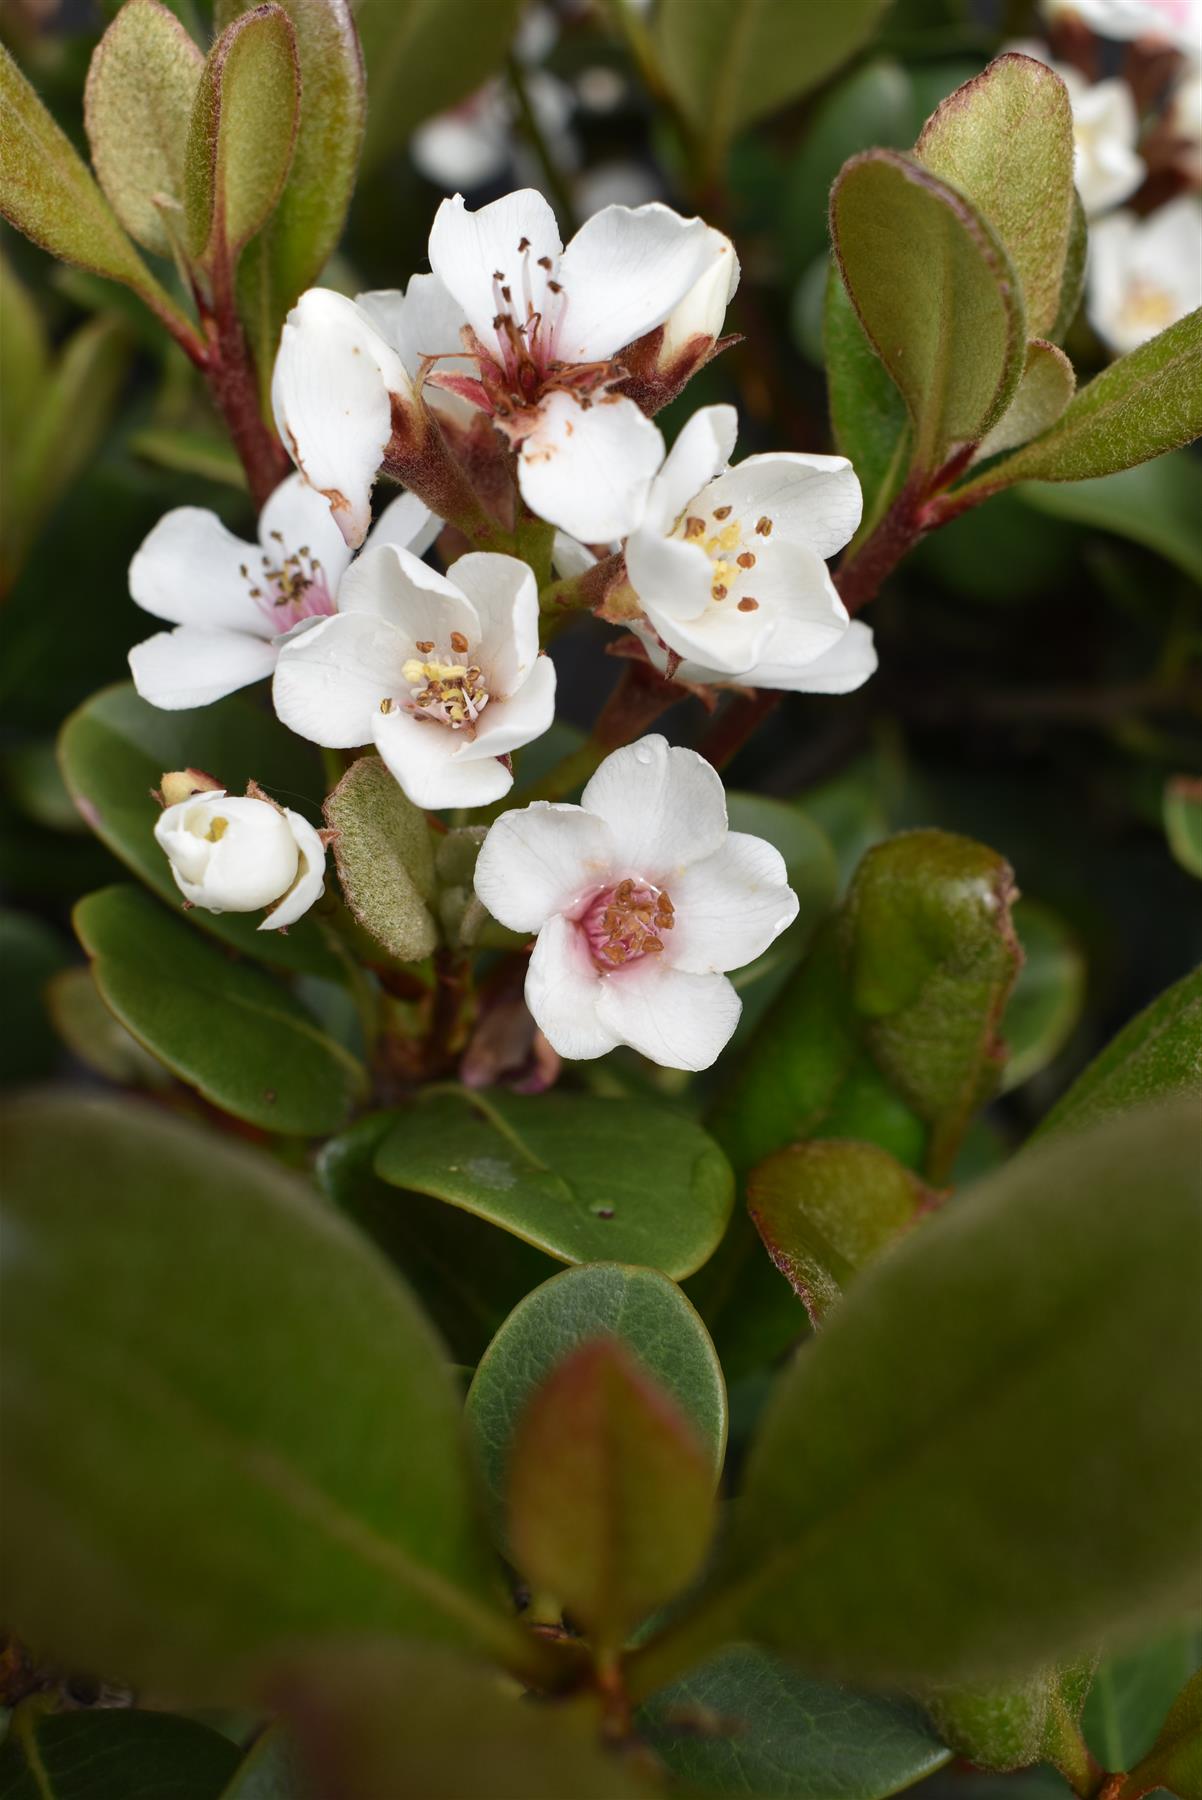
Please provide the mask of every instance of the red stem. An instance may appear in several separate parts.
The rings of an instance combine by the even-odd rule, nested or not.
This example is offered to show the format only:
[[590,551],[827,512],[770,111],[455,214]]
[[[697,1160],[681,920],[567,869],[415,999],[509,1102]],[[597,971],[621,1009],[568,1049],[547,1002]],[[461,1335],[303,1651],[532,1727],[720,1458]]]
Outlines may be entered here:
[[232,268],[222,246],[213,269],[213,311],[204,317],[210,344],[204,373],[213,399],[224,420],[244,470],[256,510],[261,510],[267,499],[289,471],[290,462],[274,431],[265,424],[260,407],[257,371],[234,301]]

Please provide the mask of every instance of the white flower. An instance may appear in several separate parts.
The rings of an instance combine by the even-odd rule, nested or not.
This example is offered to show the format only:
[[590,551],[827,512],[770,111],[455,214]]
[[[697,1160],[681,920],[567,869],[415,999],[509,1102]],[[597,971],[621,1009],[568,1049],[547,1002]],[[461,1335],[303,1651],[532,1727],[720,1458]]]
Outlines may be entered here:
[[585,788],[580,806],[540,803],[503,814],[490,828],[475,869],[476,894],[496,919],[517,932],[538,933],[524,986],[527,1003],[536,1023],[559,1055],[577,1060],[597,1057],[624,1043],[663,1066],[694,1070],[710,1067],[736,1028],[742,1005],[725,973],[755,959],[797,917],[798,905],[778,850],[756,837],[728,831],[724,790],[719,776],[702,757],[653,734],[608,756]]
[[1132,41],[1144,38],[1170,43],[1187,54],[1195,54],[1202,32],[1202,3],[1198,0],[1042,0],[1043,15],[1054,21],[1075,15],[1095,33],[1121,41]]
[[[516,164],[519,168],[533,160],[515,131],[515,104],[509,82],[494,77],[457,106],[433,116],[418,127],[410,140],[410,154],[421,175],[441,189],[477,188],[496,180]],[[527,94],[535,120],[559,168],[575,168],[580,156],[570,126],[573,109],[573,93],[564,83],[543,70],[533,70],[525,78]]]
[[[332,519],[327,503],[296,475],[285,480],[268,499],[258,522],[258,544],[247,544],[230,533],[213,512],[193,507],[174,508],[157,523],[130,562],[130,595],[146,611],[176,624],[175,630],[155,634],[129,651],[129,662],[136,690],[151,705],[170,710],[206,705],[272,673],[282,643],[293,633],[336,611],[338,591],[351,555]],[[398,542],[420,555],[436,537],[441,522],[412,495],[402,494],[389,505],[372,531],[370,543]]]
[[1091,83],[1075,68],[1054,60],[1040,41],[1023,41],[1008,45],[1006,50],[1033,58],[1053,70],[1065,82],[1071,104],[1074,136],[1074,180],[1085,211],[1091,218],[1123,202],[1142,184],[1147,168],[1135,149],[1139,138],[1139,121],[1131,88],[1118,77]]
[[1091,229],[1087,270],[1087,314],[1098,335],[1116,352],[1128,354],[1202,304],[1202,206],[1194,196],[1182,196],[1142,219],[1120,212],[1100,221]]
[[279,929],[295,923],[324,892],[325,849],[319,833],[299,814],[260,796],[230,797],[221,789],[199,793],[165,809],[155,825],[155,838],[169,858],[175,881],[188,902],[214,912],[248,912],[274,906],[258,929]]
[[1196,55],[1186,63],[1174,86],[1166,115],[1166,125],[1176,150],[1176,160],[1181,169],[1196,186],[1202,186],[1202,61]]
[[507,754],[543,734],[554,720],[555,669],[538,651],[538,589],[527,565],[506,555],[473,552],[459,559],[444,578],[398,545],[387,545],[360,556],[343,580],[337,613],[282,647],[272,693],[278,715],[293,731],[324,746],[350,748],[372,742],[409,798],[421,808],[472,807],[498,800],[513,784]]
[[843,692],[867,680],[877,665],[870,631],[853,627],[823,561],[851,538],[861,517],[861,489],[846,458],[795,453],[758,454],[728,468],[738,425],[733,407],[703,408],[687,423],[653,484],[643,520],[626,543],[627,577],[660,641],[697,670],[689,680],[739,679],[743,684]]

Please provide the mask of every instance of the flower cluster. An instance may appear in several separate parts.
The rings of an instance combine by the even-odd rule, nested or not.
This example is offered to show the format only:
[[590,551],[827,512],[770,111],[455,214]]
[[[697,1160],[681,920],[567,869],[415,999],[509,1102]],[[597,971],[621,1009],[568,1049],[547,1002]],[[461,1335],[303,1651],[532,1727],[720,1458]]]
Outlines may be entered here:
[[[733,462],[737,415],[724,404],[697,411],[668,450],[654,416],[718,350],[740,269],[725,236],[660,204],[604,207],[564,247],[547,201],[527,189],[470,212],[459,196],[440,205],[429,240],[431,272],[414,275],[403,293],[306,292],[285,323],[272,385],[277,425],[297,467],[264,507],[257,546],[240,543],[213,515],[187,507],[166,515],[131,565],[133,598],[174,627],[135,647],[130,659],[137,691],[158,707],[200,706],[270,674],[276,713],[291,730],[335,753],[373,746],[411,803],[428,811],[492,806],[513,786],[512,753],[543,735],[555,718],[555,667],[540,646],[540,581],[521,551],[533,541],[545,583],[631,632],[626,644],[667,682],[840,692],[859,686],[876,668],[871,631],[850,619],[825,564],[860,525],[860,484],[845,457],[772,453]],[[475,884],[479,899],[502,925],[539,936],[528,968],[527,1004],[549,1043],[563,1056],[594,1057],[622,1043],[678,1068],[707,1067],[733,1031],[740,1005],[725,972],[756,958],[797,912],[779,853],[759,840],[728,833],[721,780],[699,756],[649,736],[602,761],[578,808],[553,804],[501,815],[485,841]],[[259,793],[232,801],[218,788],[167,807],[156,830],[187,900],[217,910],[273,906],[265,925],[287,925],[321,894],[322,838]],[[382,473],[409,488],[371,523],[373,487]],[[443,527],[444,574],[423,559]]]

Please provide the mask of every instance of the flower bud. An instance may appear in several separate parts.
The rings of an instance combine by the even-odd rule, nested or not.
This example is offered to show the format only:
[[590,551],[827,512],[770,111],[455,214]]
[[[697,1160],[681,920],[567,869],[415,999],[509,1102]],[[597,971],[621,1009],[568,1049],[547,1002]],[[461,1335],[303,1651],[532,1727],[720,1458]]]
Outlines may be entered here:
[[263,797],[230,797],[220,788],[199,793],[167,806],[155,827],[155,837],[170,861],[175,882],[189,903],[213,912],[247,912],[274,906],[260,928],[277,929],[298,919],[322,894],[325,853],[320,835],[301,816]]
[[738,286],[740,268],[731,240],[712,227],[708,234],[710,258],[702,273],[662,325],[623,350],[621,360],[628,373],[620,388],[649,415],[653,415],[678,395],[694,374],[733,339],[721,339],[727,307]]
[[159,789],[155,791],[155,796],[164,807],[170,807],[201,793],[220,790],[220,783],[202,771],[191,768],[185,770],[166,772],[162,775]]

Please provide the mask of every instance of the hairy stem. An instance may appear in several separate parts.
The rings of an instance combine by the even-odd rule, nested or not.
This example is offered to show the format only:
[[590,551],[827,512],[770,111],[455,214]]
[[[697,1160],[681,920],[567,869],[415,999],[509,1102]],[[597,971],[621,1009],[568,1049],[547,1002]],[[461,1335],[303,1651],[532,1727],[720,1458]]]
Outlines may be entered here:
[[265,424],[260,407],[258,379],[253,357],[236,309],[233,288],[233,269],[223,247],[213,270],[213,308],[205,321],[210,340],[205,369],[209,390],[223,418],[244,469],[253,502],[259,511],[290,468],[289,460],[274,431]]

